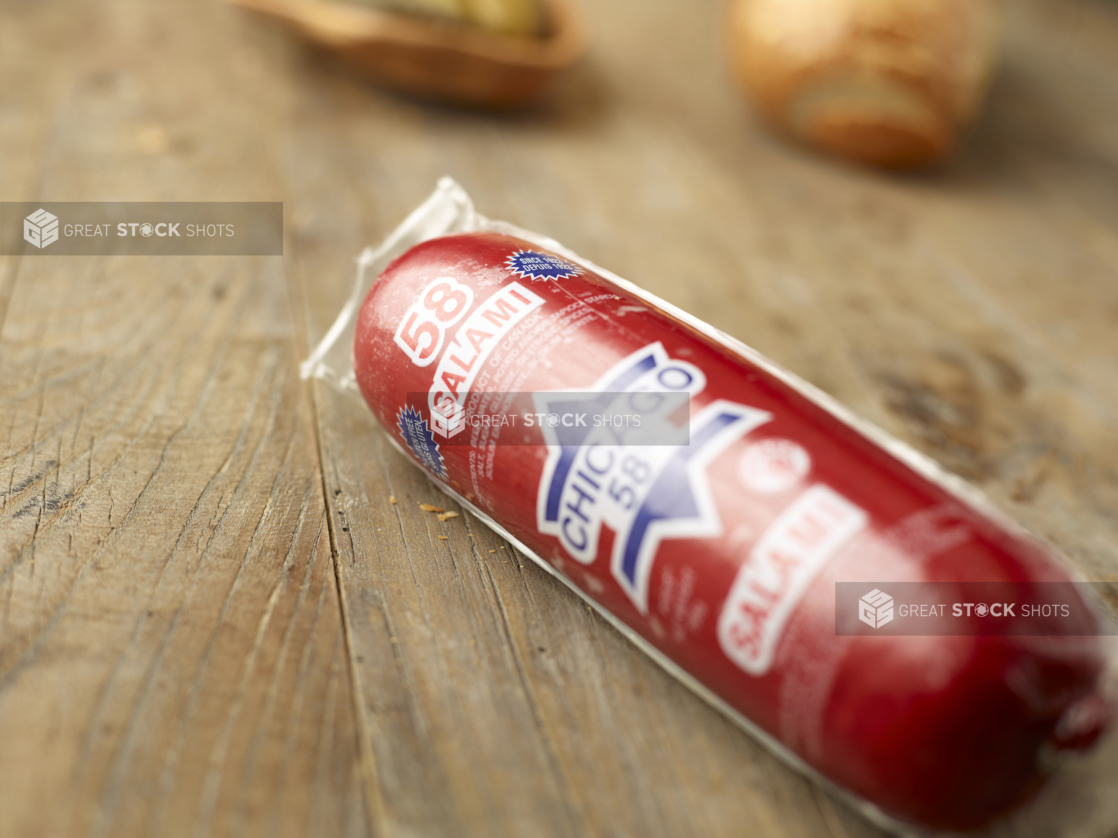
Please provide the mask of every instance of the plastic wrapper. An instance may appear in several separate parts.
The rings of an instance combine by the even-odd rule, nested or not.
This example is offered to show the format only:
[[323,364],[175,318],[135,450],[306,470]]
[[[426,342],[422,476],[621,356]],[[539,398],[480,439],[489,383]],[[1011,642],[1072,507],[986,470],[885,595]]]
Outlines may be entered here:
[[365,400],[396,446],[454,498],[574,591],[668,671],[755,736],[789,765],[842,795],[869,818],[898,833],[1010,828],[1012,821],[1093,829],[1108,816],[1092,803],[1068,813],[1051,775],[1064,763],[1079,790],[1108,787],[1108,752],[1084,761],[1110,723],[1114,656],[1111,629],[1082,583],[1048,548],[1001,514],[976,490],[741,343],[541,236],[478,215],[461,186],[446,180],[381,246],[360,254],[354,291],[333,327],[301,370]]

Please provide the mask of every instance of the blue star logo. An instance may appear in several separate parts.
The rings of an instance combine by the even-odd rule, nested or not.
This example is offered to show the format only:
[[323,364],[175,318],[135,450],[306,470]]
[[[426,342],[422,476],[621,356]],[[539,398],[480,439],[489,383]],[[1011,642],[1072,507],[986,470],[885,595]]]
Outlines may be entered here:
[[444,459],[439,450],[439,445],[435,442],[433,432],[429,430],[427,421],[423,419],[420,413],[410,406],[399,409],[398,418],[398,426],[406,444],[422,465],[441,478],[446,478]]
[[[641,613],[647,613],[649,580],[659,545],[666,539],[710,538],[722,532],[722,527],[706,468],[734,442],[773,418],[769,412],[717,398],[687,422],[687,442],[668,445],[613,443],[593,430],[594,424],[542,428],[549,452],[537,503],[537,523],[542,533],[556,536],[565,553],[585,566],[597,561],[601,530],[606,527],[615,533],[610,556],[611,574]],[[537,395],[538,408],[551,411],[576,410],[603,413],[618,393],[636,392],[665,372],[692,375],[693,383],[684,396],[700,391],[706,385],[701,370],[685,362],[669,358],[659,343],[627,357],[597,383],[602,389],[578,394]]]

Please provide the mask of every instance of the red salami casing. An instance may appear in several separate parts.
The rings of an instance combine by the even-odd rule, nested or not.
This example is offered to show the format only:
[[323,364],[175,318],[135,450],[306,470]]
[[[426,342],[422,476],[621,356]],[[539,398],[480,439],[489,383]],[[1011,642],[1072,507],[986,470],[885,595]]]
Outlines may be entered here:
[[[835,582],[955,582],[962,593],[971,582],[1039,583],[1069,579],[1042,546],[858,428],[763,361],[737,352],[629,290],[528,242],[490,232],[442,237],[414,247],[381,274],[360,311],[353,354],[357,381],[366,401],[395,442],[446,487],[484,514],[731,708],[820,774],[901,820],[941,828],[967,828],[983,824],[1021,803],[1044,781],[1039,758],[1045,748],[1088,745],[1103,726],[1097,691],[1104,658],[1095,637],[909,636],[838,635],[835,626]],[[564,448],[539,425],[468,430],[472,445],[453,444],[430,431],[430,404],[449,395],[474,410],[487,393],[638,389],[652,379],[690,392],[690,444],[678,449]]]

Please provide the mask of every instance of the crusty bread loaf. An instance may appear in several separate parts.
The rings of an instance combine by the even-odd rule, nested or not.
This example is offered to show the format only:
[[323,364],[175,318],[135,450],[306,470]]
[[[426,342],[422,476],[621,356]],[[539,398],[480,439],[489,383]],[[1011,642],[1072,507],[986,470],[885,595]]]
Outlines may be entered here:
[[792,134],[833,153],[862,162],[893,168],[920,166],[942,157],[951,149],[961,129],[979,110],[994,64],[1000,16],[999,0],[730,0],[728,43],[736,76],[770,120]]

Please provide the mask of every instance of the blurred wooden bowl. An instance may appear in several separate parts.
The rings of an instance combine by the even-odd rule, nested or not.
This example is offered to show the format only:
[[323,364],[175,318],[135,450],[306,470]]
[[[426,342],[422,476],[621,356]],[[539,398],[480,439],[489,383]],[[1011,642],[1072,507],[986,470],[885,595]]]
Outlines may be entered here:
[[574,64],[586,50],[589,32],[577,0],[545,0],[546,34],[541,37],[521,37],[495,33],[478,27],[326,0],[227,0],[233,4],[284,22],[316,45],[343,58],[349,64],[386,85],[402,91],[457,104],[504,110],[525,103],[556,75]]

